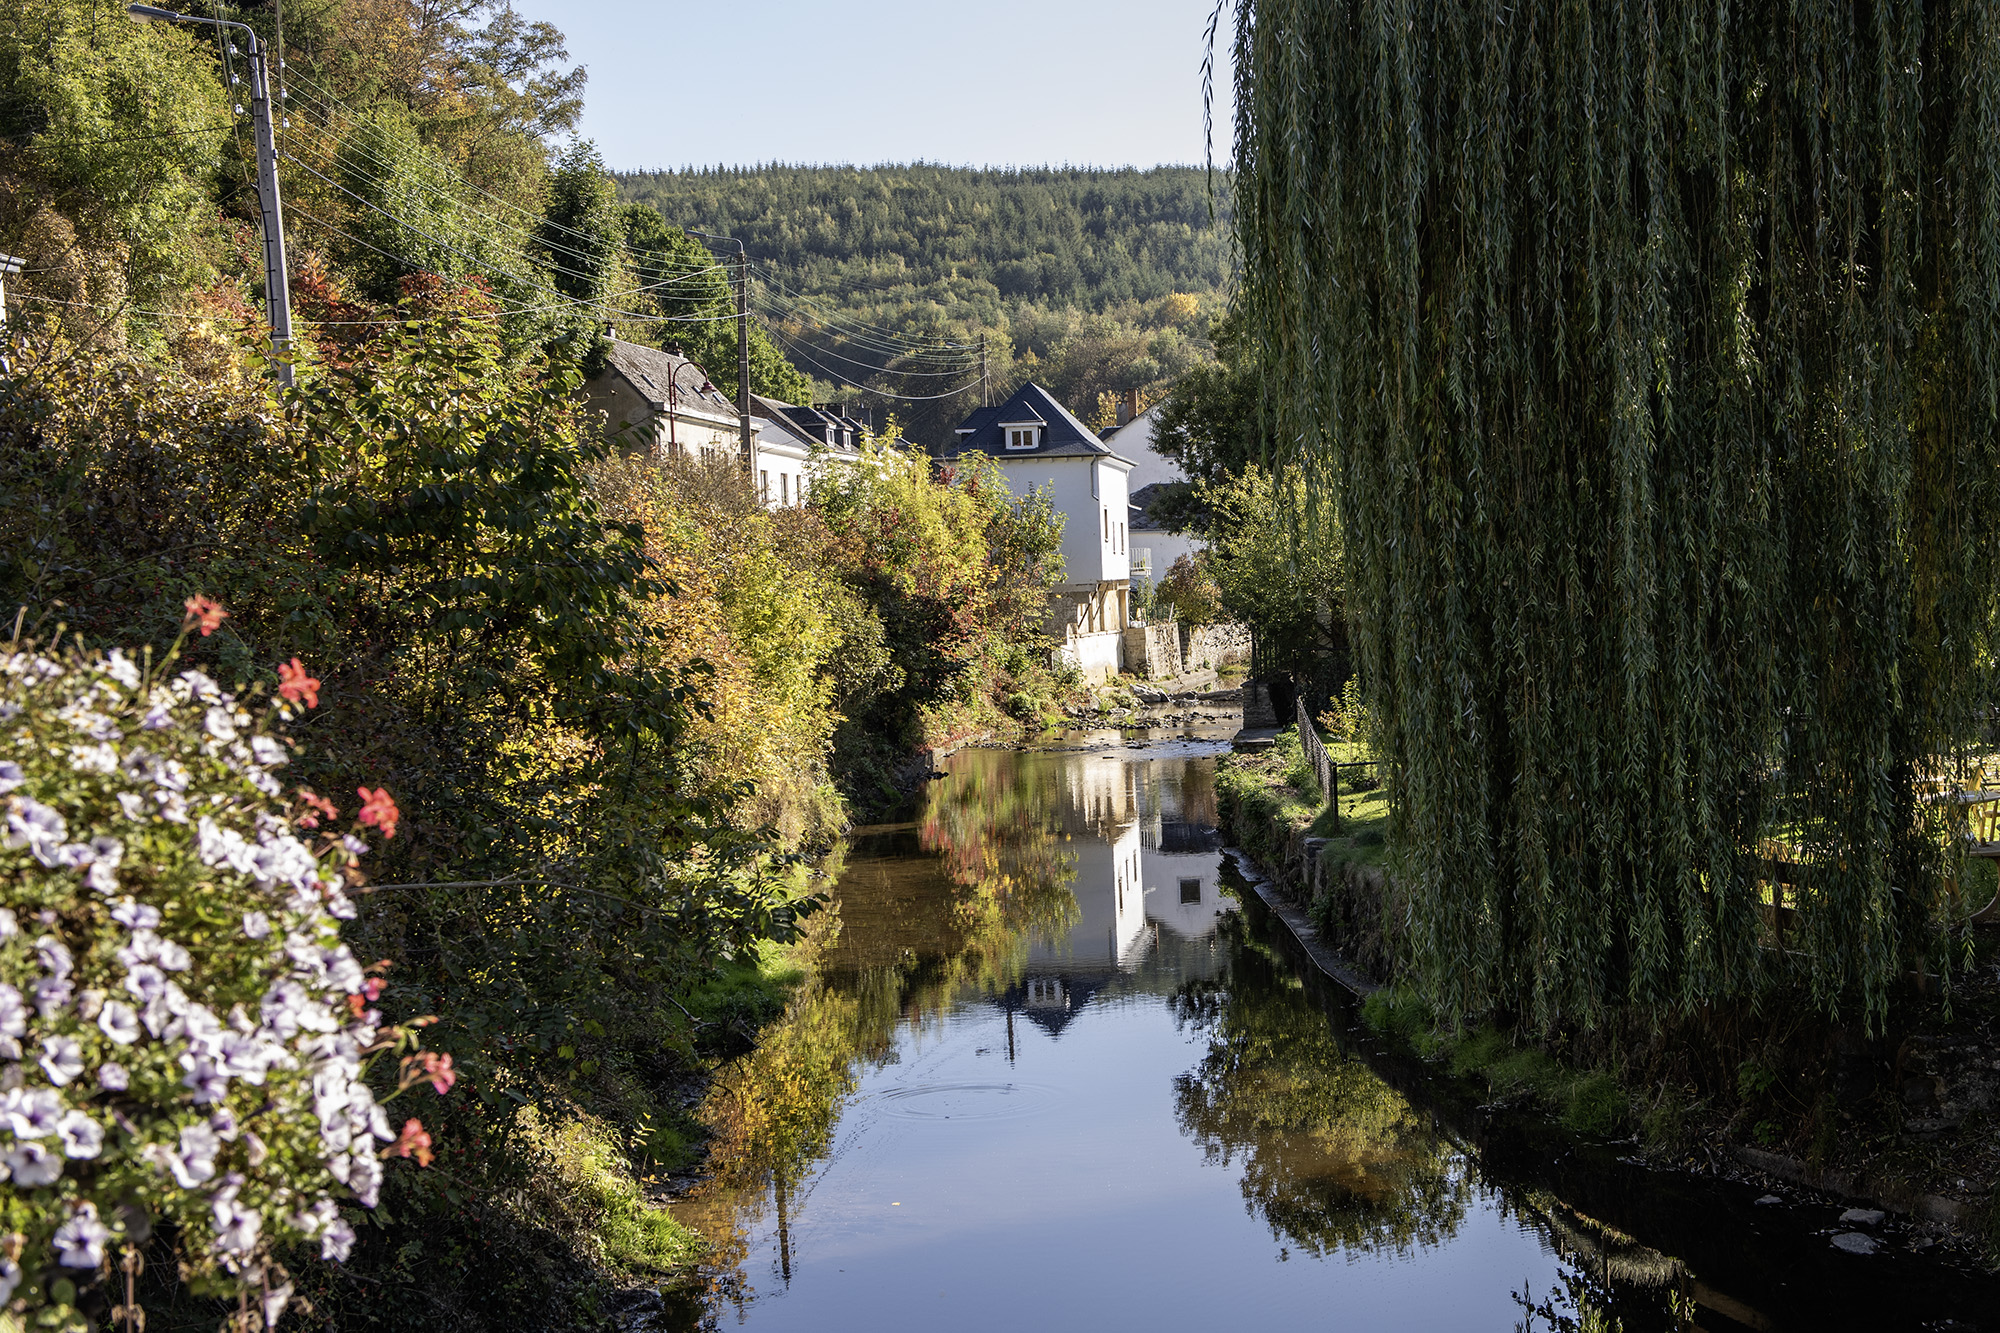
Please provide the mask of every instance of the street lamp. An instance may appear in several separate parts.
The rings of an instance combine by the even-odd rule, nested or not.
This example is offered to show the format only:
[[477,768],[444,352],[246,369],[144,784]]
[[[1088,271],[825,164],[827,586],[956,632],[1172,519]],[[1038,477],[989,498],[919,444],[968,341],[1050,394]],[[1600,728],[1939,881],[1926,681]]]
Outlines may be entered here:
[[684,228],[686,234],[703,242],[706,247],[711,242],[727,242],[736,245],[739,379],[738,400],[740,423],[742,465],[747,473],[756,467],[752,439],[750,401],[747,308],[747,254],[742,241],[732,238]]
[[289,350],[292,337],[287,267],[265,49],[253,28],[238,22],[181,13],[136,2],[127,6],[127,14],[136,22],[182,22],[239,30],[247,36],[251,77],[251,104],[257,156],[257,181],[266,274],[266,297],[275,375],[281,384],[289,386],[294,382]]

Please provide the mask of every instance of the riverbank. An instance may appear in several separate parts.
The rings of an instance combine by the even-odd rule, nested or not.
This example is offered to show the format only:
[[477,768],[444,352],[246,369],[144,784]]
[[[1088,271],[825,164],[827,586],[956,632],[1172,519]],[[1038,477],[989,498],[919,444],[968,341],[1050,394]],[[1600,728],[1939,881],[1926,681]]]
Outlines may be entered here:
[[[1523,1042],[1493,1026],[1445,1033],[1398,976],[1394,872],[1376,819],[1343,818],[1337,833],[1299,766],[1294,742],[1227,761],[1217,782],[1225,830],[1263,872],[1293,932],[1311,931],[1312,947],[1333,961],[1313,960],[1327,976],[1366,1000],[1360,1017],[1441,1078],[1473,1080],[1486,1104],[1506,1111],[1555,1119],[1573,1131],[1623,1139],[1649,1164],[1715,1178],[1755,1178],[1904,1218],[1940,1239],[2000,1261],[2000,1146],[1994,1139],[1996,1093],[2000,1095],[2000,974],[1992,942],[1983,941],[1947,1007],[1939,996],[1899,996],[1888,1034],[1868,1041],[1800,1016],[1774,1015],[1735,1034],[1734,1047],[1699,1059],[1667,1041],[1598,1036],[1553,1044]],[[1867,1249],[1868,1233],[1857,1232],[1847,1244]]]

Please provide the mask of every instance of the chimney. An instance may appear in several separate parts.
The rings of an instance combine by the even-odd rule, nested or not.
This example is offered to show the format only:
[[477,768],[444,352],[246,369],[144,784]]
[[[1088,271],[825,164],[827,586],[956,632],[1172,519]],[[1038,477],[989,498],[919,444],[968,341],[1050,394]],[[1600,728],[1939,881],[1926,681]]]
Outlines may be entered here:
[[1117,411],[1117,424],[1121,426],[1126,425],[1139,414],[1138,405],[1138,389],[1128,389],[1124,394]]
[[617,328],[615,322],[608,320],[603,323],[603,335],[608,340],[615,341],[617,336]]

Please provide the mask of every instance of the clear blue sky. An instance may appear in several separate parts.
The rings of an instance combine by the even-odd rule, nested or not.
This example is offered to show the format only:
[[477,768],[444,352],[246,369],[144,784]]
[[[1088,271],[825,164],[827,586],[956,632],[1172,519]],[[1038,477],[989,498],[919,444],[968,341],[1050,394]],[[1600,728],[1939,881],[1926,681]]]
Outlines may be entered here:
[[[583,130],[617,169],[767,161],[872,163],[917,160],[982,165],[1064,163],[1112,166],[1200,162],[1204,151],[1200,70],[1211,0],[1015,0],[983,5],[954,0],[722,0],[698,5],[627,0],[515,0],[523,16],[552,21],[567,35],[571,59],[590,70]],[[1218,161],[1228,156],[1228,15],[1224,18],[1218,74]]]

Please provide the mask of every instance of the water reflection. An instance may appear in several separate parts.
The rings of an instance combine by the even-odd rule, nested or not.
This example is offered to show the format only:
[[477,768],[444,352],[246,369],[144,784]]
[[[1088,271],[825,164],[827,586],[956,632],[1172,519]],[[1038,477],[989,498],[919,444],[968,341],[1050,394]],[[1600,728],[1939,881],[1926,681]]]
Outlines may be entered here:
[[1241,1166],[1241,1193],[1278,1237],[1307,1254],[1324,1257],[1345,1248],[1406,1254],[1413,1246],[1435,1246],[1451,1237],[1464,1219],[1473,1190],[1465,1162],[1396,1091],[1339,1048],[1323,1011],[1306,993],[1291,969],[1248,938],[1240,916],[1223,925],[1229,956],[1227,985],[1212,979],[1189,980],[1172,999],[1179,1021],[1206,1036],[1209,1048],[1195,1069],[1175,1080],[1176,1110],[1181,1126],[1217,1167]]
[[1476,1109],[1439,1103],[1410,1069],[1344,1048],[1338,1013],[1270,943],[1283,940],[1231,896],[1217,845],[1213,757],[1176,750],[959,754],[916,824],[856,842],[837,890],[839,934],[757,1050],[723,1070],[704,1105],[716,1174],[674,1210],[718,1245],[701,1321],[773,1330],[1056,1328],[1342,1327],[1706,1329],[1808,1327],[1863,1310],[1937,1316],[1981,1309],[1984,1287],[1940,1285],[1940,1270],[1876,1256],[1861,1274],[1805,1222],[1761,1205],[1754,1188],[1700,1184],[1620,1162],[1617,1148],[1541,1147],[1484,1134]]

